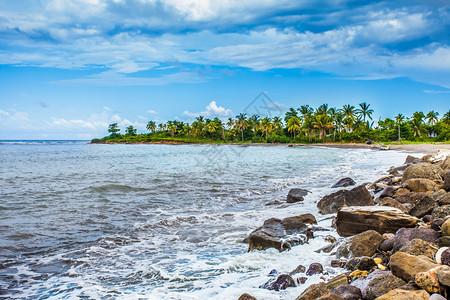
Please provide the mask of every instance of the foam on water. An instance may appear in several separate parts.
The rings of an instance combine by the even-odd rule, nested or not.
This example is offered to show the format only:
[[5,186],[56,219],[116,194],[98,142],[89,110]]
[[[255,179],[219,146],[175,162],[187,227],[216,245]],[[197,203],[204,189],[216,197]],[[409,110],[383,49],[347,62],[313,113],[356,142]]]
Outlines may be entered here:
[[[401,164],[407,154],[398,152],[313,148],[214,146],[189,145],[179,146],[157,145],[91,145],[83,143],[11,143],[0,143],[0,167],[1,210],[8,213],[0,216],[2,227],[0,231],[0,297],[16,298],[79,299],[117,298],[178,299],[237,299],[244,291],[262,299],[288,299],[297,297],[305,287],[321,279],[312,275],[304,285],[278,292],[258,288],[271,278],[268,274],[274,269],[281,273],[290,272],[300,264],[307,266],[316,261],[328,266],[332,256],[314,251],[328,244],[324,239],[328,235],[338,236],[330,229],[331,219],[317,214],[316,203],[325,195],[334,191],[330,186],[342,177],[351,177],[359,184],[372,181],[383,175],[390,166]],[[309,212],[316,216],[320,226],[331,231],[317,231],[313,240],[281,253],[273,249],[249,252],[242,240],[266,219],[273,217],[281,218]],[[311,191],[302,203],[285,204],[286,193],[295,186]],[[282,204],[265,206],[276,199]],[[335,269],[327,268],[330,277],[336,273]]]

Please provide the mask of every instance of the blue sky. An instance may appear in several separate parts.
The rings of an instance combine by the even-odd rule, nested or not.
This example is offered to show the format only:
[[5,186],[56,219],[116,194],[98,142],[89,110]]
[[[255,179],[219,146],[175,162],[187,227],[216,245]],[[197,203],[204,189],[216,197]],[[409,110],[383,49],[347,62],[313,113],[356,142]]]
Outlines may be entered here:
[[410,115],[415,111],[438,111],[441,116],[450,108],[450,4],[447,0],[407,1],[307,0],[303,1],[281,0],[216,1],[200,0],[20,0],[1,0],[0,8],[0,139],[88,139],[106,135],[108,123],[118,122],[122,128],[131,124],[143,133],[148,120],[162,122],[175,119],[191,122],[196,115],[225,118],[242,112],[260,92],[264,91],[282,109],[308,104],[315,107],[325,102],[337,108],[347,104],[357,105],[365,100],[375,110],[374,119],[392,117],[399,113]]

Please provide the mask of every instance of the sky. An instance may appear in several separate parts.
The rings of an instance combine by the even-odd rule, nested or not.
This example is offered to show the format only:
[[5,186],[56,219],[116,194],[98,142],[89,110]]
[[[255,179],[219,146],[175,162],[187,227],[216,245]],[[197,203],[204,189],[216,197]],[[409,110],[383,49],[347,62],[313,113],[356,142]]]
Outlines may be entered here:
[[164,122],[169,120],[192,121],[198,116],[226,118],[233,117],[242,112],[266,114],[270,116],[281,115],[289,108],[307,104],[315,108],[323,103],[339,108],[346,104],[369,103],[374,111],[373,117],[375,121],[401,113],[409,117],[414,112],[436,110],[441,116],[450,109],[450,2],[446,0],[371,1],[343,0],[218,0],[20,0],[0,0],[0,139],[87,139],[106,136],[109,123],[117,122],[123,131],[129,124],[144,132],[147,121]]

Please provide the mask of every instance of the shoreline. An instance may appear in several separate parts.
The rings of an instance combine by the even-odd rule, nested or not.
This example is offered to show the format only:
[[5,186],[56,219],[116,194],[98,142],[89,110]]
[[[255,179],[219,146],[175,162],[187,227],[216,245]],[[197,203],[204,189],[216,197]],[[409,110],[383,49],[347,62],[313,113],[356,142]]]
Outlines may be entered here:
[[[220,145],[249,146],[275,146],[298,147],[322,147],[326,148],[349,149],[362,149],[381,150],[374,147],[374,144],[369,145],[360,143],[333,143],[299,144],[252,143],[197,143],[193,142],[171,141],[153,141],[151,142],[137,142],[133,143],[127,142],[112,142],[90,143],[93,144],[143,144],[151,144],[174,145],[215,145],[222,146]],[[388,144],[389,150],[402,151],[414,153],[435,154],[440,150],[446,150],[450,151],[450,144],[436,144],[424,143],[422,144]]]

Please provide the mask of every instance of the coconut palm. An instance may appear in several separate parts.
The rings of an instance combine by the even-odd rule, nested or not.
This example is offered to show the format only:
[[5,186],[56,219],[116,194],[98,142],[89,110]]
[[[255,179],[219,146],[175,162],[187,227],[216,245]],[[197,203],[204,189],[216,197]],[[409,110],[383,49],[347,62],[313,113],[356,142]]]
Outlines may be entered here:
[[241,136],[243,142],[244,140],[243,131],[247,129],[248,127],[248,122],[246,118],[246,114],[244,113],[242,113],[237,116],[236,117],[237,121],[236,123],[238,128],[241,132]]
[[331,118],[328,116],[324,114],[320,114],[316,116],[316,120],[314,124],[314,128],[318,128],[319,130],[319,139],[321,139],[322,140],[326,133],[326,129],[334,127],[332,125]]
[[293,137],[295,140],[295,133],[299,131],[300,129],[300,118],[296,116],[293,116],[288,120],[287,125],[288,132],[289,132],[293,133]]
[[359,104],[360,108],[361,109],[357,109],[356,112],[359,116],[363,118],[363,122],[365,123],[366,121],[366,117],[368,117],[371,121],[372,119],[371,115],[372,115],[374,111],[373,109],[370,109],[370,104],[368,104],[365,102]]
[[215,133],[217,129],[217,124],[215,122],[211,121],[209,121],[206,125],[206,131],[210,133],[211,135],[211,141],[213,138],[214,131]]
[[153,134],[155,131],[156,127],[156,123],[153,121],[149,121],[147,124],[146,129],[152,132]]
[[438,121],[438,117],[439,113],[434,111],[433,109],[432,111],[428,112],[426,116],[426,118],[428,121],[428,125],[432,126]]
[[267,117],[266,117],[261,120],[261,124],[260,125],[262,130],[265,134],[265,138],[267,141],[268,132],[269,134],[272,130],[273,126],[271,119]]
[[257,132],[260,128],[260,117],[258,115],[254,114],[249,119],[249,121],[251,125],[254,137],[257,133]]
[[284,120],[287,125],[288,120],[293,117],[298,117],[298,113],[297,112],[294,108],[290,108],[285,114]]
[[344,105],[342,109],[341,110],[344,116],[344,123],[347,127],[347,130],[350,131],[352,127],[353,123],[356,118],[356,111],[354,106],[350,105]]
[[176,133],[178,128],[177,127],[177,123],[176,125],[175,121],[168,121],[167,123],[167,127],[171,134],[172,138],[174,137],[175,133]]
[[272,119],[274,128],[274,130],[279,131],[283,129],[283,125],[282,120],[281,118],[277,116]]
[[319,106],[316,110],[316,115],[323,115],[327,116],[328,114],[328,104],[323,104]]
[[444,114],[442,119],[441,120],[444,124],[449,125],[450,125],[450,110]]

